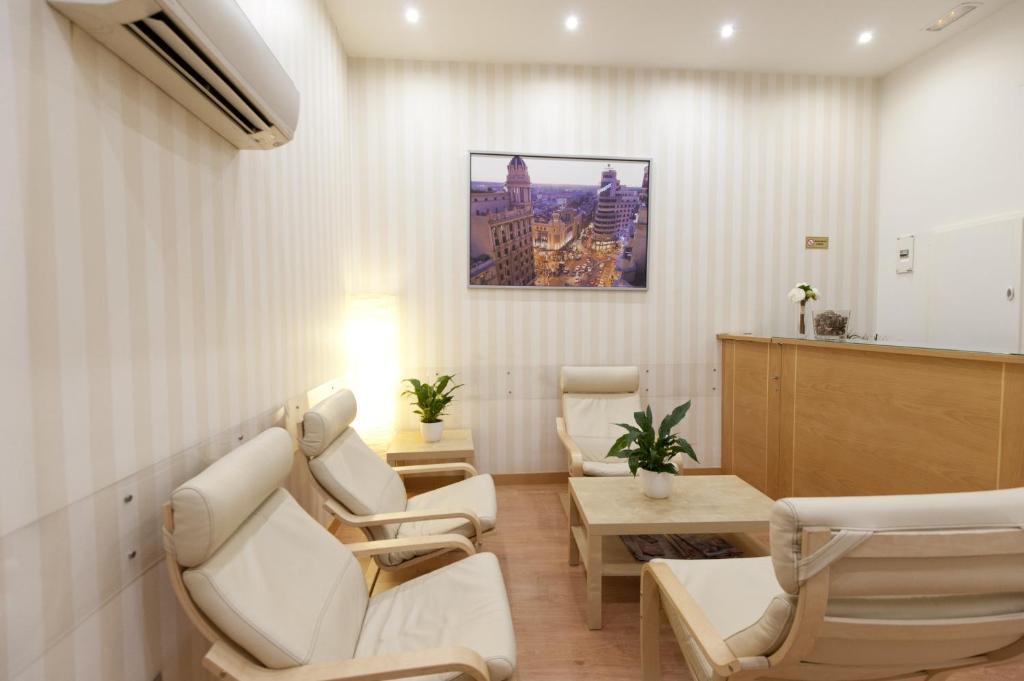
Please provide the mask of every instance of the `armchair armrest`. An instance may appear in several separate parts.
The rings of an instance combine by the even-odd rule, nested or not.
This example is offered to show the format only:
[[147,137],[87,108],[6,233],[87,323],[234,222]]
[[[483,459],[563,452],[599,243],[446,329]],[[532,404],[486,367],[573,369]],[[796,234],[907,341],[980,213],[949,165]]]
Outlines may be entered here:
[[[728,646],[701,608],[678,580],[667,565],[658,563],[644,565],[642,573],[642,591],[646,589],[657,589],[661,597],[651,601],[661,603],[670,614],[670,622],[674,617],[691,635],[694,643],[718,674],[724,677],[734,674],[743,668],[740,661]],[[655,637],[658,612],[641,614],[642,624],[655,629]]]
[[569,461],[569,475],[573,477],[579,477],[583,475],[583,455],[577,444],[572,440],[567,431],[563,417],[556,417],[556,428],[558,436],[567,453]]
[[372,556],[413,549],[449,550],[461,550],[468,556],[477,553],[473,544],[466,536],[455,534],[445,534],[443,535],[401,538],[397,539],[379,540],[346,544],[347,548],[357,557],[366,556]]
[[288,669],[272,670],[258,665],[221,640],[213,644],[202,664],[218,678],[239,681],[386,681],[447,672],[458,672],[468,676],[475,681],[491,681],[485,660],[475,651],[466,647],[435,648],[362,658],[356,658],[301,666]]
[[327,511],[344,524],[355,527],[367,527],[417,521],[461,517],[469,521],[474,526],[474,536],[478,543],[483,531],[480,519],[473,511],[466,509],[458,509],[411,511],[392,512],[359,516],[350,513],[335,500],[329,499],[323,504]]
[[462,472],[464,478],[469,478],[477,475],[476,469],[470,464],[462,462],[452,462],[448,463],[424,464],[397,466],[392,468],[399,476],[414,475],[429,473]]

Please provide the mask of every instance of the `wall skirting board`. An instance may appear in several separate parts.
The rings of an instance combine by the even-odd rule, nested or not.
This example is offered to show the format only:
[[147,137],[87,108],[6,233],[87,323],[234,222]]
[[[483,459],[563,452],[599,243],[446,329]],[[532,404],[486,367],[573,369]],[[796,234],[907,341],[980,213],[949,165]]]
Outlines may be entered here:
[[545,473],[517,473],[493,474],[492,476],[496,485],[527,484],[548,484],[566,482],[568,478],[568,472],[549,472]]

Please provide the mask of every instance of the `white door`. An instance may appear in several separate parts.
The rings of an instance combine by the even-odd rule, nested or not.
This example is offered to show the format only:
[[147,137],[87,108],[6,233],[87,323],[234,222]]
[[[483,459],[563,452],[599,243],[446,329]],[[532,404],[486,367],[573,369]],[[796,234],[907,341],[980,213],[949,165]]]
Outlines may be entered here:
[[927,333],[929,345],[1000,352],[1021,352],[1021,318],[1022,250],[1024,246],[1024,218],[1015,217],[941,229],[929,234],[927,255],[929,276],[927,310]]

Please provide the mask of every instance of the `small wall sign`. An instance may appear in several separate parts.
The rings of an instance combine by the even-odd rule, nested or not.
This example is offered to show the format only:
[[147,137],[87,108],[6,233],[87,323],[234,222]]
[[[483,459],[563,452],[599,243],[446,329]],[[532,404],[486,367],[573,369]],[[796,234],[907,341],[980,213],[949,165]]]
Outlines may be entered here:
[[825,236],[807,236],[805,239],[805,249],[829,249],[829,237]]

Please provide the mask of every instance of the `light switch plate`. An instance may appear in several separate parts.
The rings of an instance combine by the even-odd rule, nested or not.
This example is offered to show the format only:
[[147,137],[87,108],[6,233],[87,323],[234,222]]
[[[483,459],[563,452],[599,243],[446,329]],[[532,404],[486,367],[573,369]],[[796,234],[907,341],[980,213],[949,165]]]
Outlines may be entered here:
[[913,272],[914,258],[915,239],[913,235],[908,235],[897,238],[897,267],[896,272],[899,274],[909,273]]

